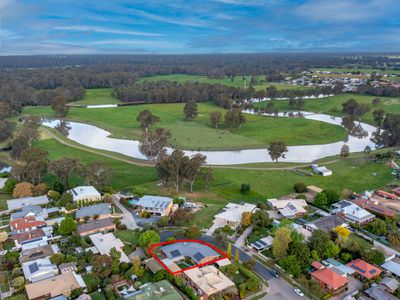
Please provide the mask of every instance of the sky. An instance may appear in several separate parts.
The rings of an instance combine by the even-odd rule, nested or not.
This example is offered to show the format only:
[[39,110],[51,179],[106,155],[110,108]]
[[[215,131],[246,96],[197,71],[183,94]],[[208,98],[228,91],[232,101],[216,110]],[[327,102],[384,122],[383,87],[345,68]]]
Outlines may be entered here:
[[73,54],[94,54],[163,53],[167,54],[280,52],[293,51],[314,52],[382,51],[400,51],[400,0],[149,0],[145,1],[133,0],[0,0],[0,55]]

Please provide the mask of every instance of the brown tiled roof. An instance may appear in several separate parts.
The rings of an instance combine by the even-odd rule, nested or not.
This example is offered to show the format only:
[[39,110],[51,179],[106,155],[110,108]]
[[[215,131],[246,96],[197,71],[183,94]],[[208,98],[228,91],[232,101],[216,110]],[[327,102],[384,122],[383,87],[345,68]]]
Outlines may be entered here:
[[26,232],[24,232],[17,234],[13,236],[13,239],[19,242],[20,243],[24,241],[29,240],[36,238],[45,236],[44,230],[40,228],[38,229],[33,230]]
[[372,201],[365,199],[356,199],[352,201],[354,202],[353,203],[373,213],[383,216],[393,217],[396,213],[394,210],[384,206],[380,204],[376,204]]
[[115,225],[112,219],[110,218],[104,218],[106,219],[91,220],[84,224],[78,225],[77,230],[80,234],[85,232],[102,229],[110,226]]
[[46,246],[41,246],[31,249],[24,250],[22,251],[19,259],[20,263],[22,263],[37,259],[46,257],[50,256],[54,253],[53,248],[49,245],[44,245]]

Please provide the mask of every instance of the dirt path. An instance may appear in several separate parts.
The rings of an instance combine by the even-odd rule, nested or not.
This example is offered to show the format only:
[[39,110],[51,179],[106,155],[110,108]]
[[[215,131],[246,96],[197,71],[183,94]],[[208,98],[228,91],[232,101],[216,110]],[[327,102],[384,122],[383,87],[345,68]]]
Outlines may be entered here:
[[[91,149],[71,143],[62,139],[46,128],[43,128],[46,133],[52,138],[58,142],[62,144],[73,148],[92,153],[113,159],[133,165],[144,167],[154,167],[156,164],[149,162],[142,162],[126,159],[106,153],[93,149]],[[243,166],[221,165],[210,165],[214,168],[223,169],[246,170],[270,171],[273,170],[291,170],[295,169],[309,166],[311,164],[302,164],[284,167],[249,167]],[[325,162],[322,164],[327,165],[335,163],[342,160],[338,158],[333,160]],[[356,155],[351,156],[356,157],[363,156],[363,154]]]

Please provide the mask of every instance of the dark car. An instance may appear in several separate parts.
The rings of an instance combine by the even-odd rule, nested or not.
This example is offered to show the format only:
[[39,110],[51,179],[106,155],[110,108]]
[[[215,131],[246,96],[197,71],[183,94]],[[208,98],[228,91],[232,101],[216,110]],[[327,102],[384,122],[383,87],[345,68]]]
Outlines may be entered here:
[[273,270],[271,270],[270,273],[273,277],[278,278],[279,278],[279,276],[277,272]]

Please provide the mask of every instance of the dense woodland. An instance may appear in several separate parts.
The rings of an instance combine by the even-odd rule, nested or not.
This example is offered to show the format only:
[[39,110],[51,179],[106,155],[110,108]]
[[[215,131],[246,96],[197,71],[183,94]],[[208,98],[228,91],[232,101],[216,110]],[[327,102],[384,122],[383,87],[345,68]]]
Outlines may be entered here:
[[[218,102],[221,97],[235,100],[241,98],[269,96],[265,91],[245,90],[211,85],[158,83],[158,84],[143,83],[142,85],[134,84],[139,77],[157,75],[178,74],[204,75],[213,78],[220,78],[238,75],[264,75],[268,81],[280,81],[285,74],[295,74],[313,67],[371,67],[384,69],[390,67],[394,69],[398,68],[398,58],[390,58],[386,56],[363,55],[303,54],[279,54],[242,54],[220,55],[130,55],[54,56],[0,57],[0,100],[8,103],[12,108],[14,112],[19,112],[24,105],[49,105],[56,96],[62,96],[68,101],[83,99],[86,88],[115,88],[115,92],[122,101],[136,101],[144,95],[146,102],[155,102],[154,98],[164,98],[160,102],[165,102],[166,96],[171,96],[169,101],[185,101],[183,94],[188,92],[188,88],[194,89],[190,94],[199,99],[208,95],[208,99],[203,98],[200,100],[213,100]],[[313,90],[305,92],[298,90],[274,92],[274,97],[294,97],[309,94],[328,93],[332,91],[326,90]],[[366,85],[364,89],[365,93],[382,96],[387,95],[395,95],[398,91],[387,89],[372,89]],[[199,88],[207,90],[199,92]]]

